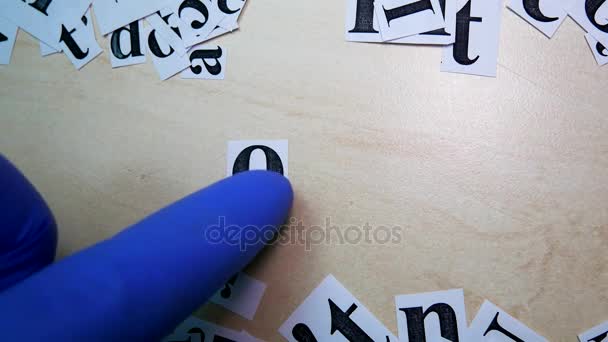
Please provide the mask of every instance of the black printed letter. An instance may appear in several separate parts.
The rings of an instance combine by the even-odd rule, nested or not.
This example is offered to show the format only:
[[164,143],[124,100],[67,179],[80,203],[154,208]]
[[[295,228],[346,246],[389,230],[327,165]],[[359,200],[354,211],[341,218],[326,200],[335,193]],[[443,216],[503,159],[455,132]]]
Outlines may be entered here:
[[357,0],[357,4],[355,21],[355,25],[353,29],[348,32],[352,33],[379,33],[373,27],[374,11],[374,0]]
[[[156,37],[156,30],[152,30],[149,35],[148,40],[148,46],[150,50],[153,54],[159,58],[165,58],[171,55],[175,50],[170,46],[169,52],[165,54],[160,47],[158,41]],[[169,25],[174,32],[181,38],[181,34],[178,28],[170,26],[169,19],[174,14],[170,14],[163,17],[159,10],[157,13],[163,20],[167,25]]]
[[543,14],[540,9],[540,0],[523,0],[523,6],[527,14],[532,18],[540,22],[552,22],[557,20],[560,18],[552,17],[548,17]]
[[419,307],[400,309],[399,310],[404,312],[406,316],[409,340],[411,342],[426,342],[426,335],[424,321],[429,313],[436,313],[439,319],[441,336],[446,339],[455,342],[459,341],[456,315],[452,307],[444,303],[438,303],[433,305],[423,312],[423,308]]
[[316,338],[308,326],[302,323],[297,323],[292,330],[292,334],[295,339],[299,342],[317,342]]
[[595,337],[588,341],[589,342],[601,342],[605,340],[608,336],[608,331],[607,331]]
[[267,170],[277,172],[282,175],[284,174],[283,165],[279,155],[272,149],[266,146],[260,145],[253,145],[243,150],[237,157],[234,164],[233,169],[233,174],[235,174],[249,170],[251,154],[258,149],[263,151],[266,157]]
[[238,12],[240,10],[232,10],[228,7],[227,2],[227,0],[218,0],[218,7],[223,13],[228,14],[233,14]]
[[[63,24],[62,26],[62,30],[59,42],[64,42],[75,58],[80,60],[85,58],[88,56],[89,50],[83,51],[82,50],[77,43],[73,38],[72,35],[77,29],[73,29],[70,31],[67,30]],[[81,19],[85,26],[87,25],[87,19],[83,16]]]
[[[125,59],[129,57],[138,57],[143,56],[140,45],[139,30],[139,25],[137,21],[130,24],[128,28],[123,27],[116,30],[112,33],[111,42],[111,50],[114,56],[119,59]],[[129,32],[131,48],[129,52],[125,54],[121,49],[120,38],[123,31]]]
[[330,299],[328,299],[331,316],[331,336],[338,330],[348,341],[367,342],[373,342],[373,340],[349,317],[357,308],[357,304],[352,304],[348,310],[344,312]]
[[585,6],[585,10],[588,18],[593,25],[600,30],[604,32],[608,33],[608,24],[602,25],[598,24],[595,19],[595,16],[598,10],[603,6],[606,1],[607,0],[586,0]]
[[[190,55],[190,63],[197,59],[201,59],[207,70],[211,75],[218,75],[221,73],[222,67],[218,59],[222,56],[222,49],[218,46],[218,50],[197,50],[193,51]],[[193,73],[199,74],[203,71],[201,66],[193,66],[192,64],[190,68]],[[213,65],[209,65],[205,59],[215,59],[216,63]]]
[[434,14],[434,11],[430,0],[421,0],[416,2],[401,6],[393,9],[387,10],[383,7],[389,26],[391,21],[398,18],[413,14],[427,10],[431,10]]
[[[450,36],[450,34],[446,32],[445,28],[441,28],[439,29],[424,33],[420,33],[423,35],[435,35]],[[444,20],[445,22],[446,12],[446,0],[439,0],[440,5],[443,15]]]
[[462,65],[470,65],[476,62],[480,58],[478,56],[471,60],[468,56],[470,26],[470,22],[482,22],[482,18],[478,17],[471,17],[471,1],[469,0],[461,10],[457,14],[456,34],[454,47],[453,48],[453,56],[456,62]]
[[494,331],[498,331],[512,340],[516,342],[524,342],[524,341],[512,333],[503,328],[498,322],[498,319],[499,313],[497,312],[493,320],[485,332],[483,336],[486,336],[489,332]]
[[[28,4],[32,7],[36,9],[45,15],[48,16],[47,10],[52,1],[53,0],[36,0],[35,2]],[[21,1],[25,2],[27,1],[23,0]]]
[[608,49],[602,45],[602,44],[598,42],[596,45],[596,49],[600,55],[605,56],[603,57],[608,57]]
[[202,14],[205,19],[202,23],[196,19],[191,22],[191,27],[194,29],[199,29],[203,27],[207,21],[209,17],[209,13],[207,8],[205,4],[197,0],[185,0],[179,7],[178,11],[178,15],[181,19],[181,15],[182,11],[186,8],[192,8],[196,10]]
[[165,54],[160,47],[160,46],[156,37],[156,30],[152,30],[149,35],[148,40],[148,45],[150,50],[156,57],[160,58],[164,58],[168,57],[174,53],[174,50],[171,46],[169,52]]

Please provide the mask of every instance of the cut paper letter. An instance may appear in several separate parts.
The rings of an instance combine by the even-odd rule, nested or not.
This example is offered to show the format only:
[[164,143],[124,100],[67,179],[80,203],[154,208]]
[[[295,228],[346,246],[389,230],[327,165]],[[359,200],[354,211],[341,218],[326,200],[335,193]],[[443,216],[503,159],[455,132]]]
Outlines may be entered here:
[[571,0],[571,5],[567,12],[584,30],[590,34],[604,46],[608,46],[608,2],[604,0]]
[[374,4],[374,0],[347,0],[345,32],[345,38],[347,41],[360,42],[381,42],[382,38],[379,31],[377,16],[375,15]]
[[490,302],[486,300],[482,305],[479,311],[473,321],[469,329],[470,338],[472,341],[485,342],[548,342],[545,338],[539,335],[511,316]]
[[110,48],[110,58],[112,67],[114,68],[138,64],[145,63],[146,59],[146,43],[142,20],[138,20],[125,27],[120,28],[112,32],[109,40]]
[[10,63],[11,58],[17,34],[19,28],[12,22],[0,17],[0,64],[6,65]]
[[499,42],[499,35],[501,18],[502,0],[459,0],[459,11],[457,12],[456,35],[454,44],[443,48],[441,71],[479,75],[492,77],[496,76]]
[[145,40],[148,44],[148,49],[154,65],[161,80],[165,80],[179,73],[190,66],[188,55],[181,56],[166,42],[156,34],[156,30],[150,27],[145,27],[144,31],[146,39]]
[[467,336],[467,322],[464,299],[464,294],[462,289],[451,290],[407,295],[395,296],[397,320],[400,341],[449,341],[453,342],[464,341],[468,341]]
[[266,284],[243,273],[239,273],[229,279],[229,281],[209,300],[249,320],[253,320],[258,307],[261,301],[267,286]]
[[375,12],[377,17],[381,35],[383,41],[387,41],[444,28],[445,24],[439,0],[376,0],[374,6]]
[[24,1],[5,1],[0,2],[0,16],[12,22],[39,40],[58,50],[59,48],[59,39],[61,32],[61,25],[58,18],[48,15],[49,8],[53,3],[49,1],[38,1],[31,4]]
[[146,21],[152,26],[159,38],[166,42],[176,51],[179,56],[183,56],[188,52],[181,38],[181,33],[179,29],[180,21],[176,14],[172,13],[168,9],[164,9],[147,17],[146,16]]
[[[347,0],[347,7],[345,33],[345,38],[347,41],[362,42],[382,42],[382,37],[379,31],[378,18],[375,13],[374,4],[374,0]],[[446,45],[453,44],[455,40],[456,10],[456,0],[439,0],[441,10],[445,24],[443,28],[438,29],[389,41],[387,43],[402,44],[441,45]]]
[[225,73],[226,55],[225,50],[218,46],[213,46],[197,45],[190,50],[188,56],[190,63],[190,67],[186,69],[181,73],[181,77],[185,79],[198,79],[221,80],[225,79]]
[[96,0],[93,4],[94,10],[101,33],[105,35],[121,27],[129,25],[130,23],[145,17],[166,7],[168,0]]
[[313,291],[280,328],[279,331],[284,338],[291,342],[306,341],[325,341],[392,342],[397,342],[396,337],[362,304],[342,285],[334,277],[330,275]]
[[445,27],[435,30],[391,41],[390,43],[408,44],[431,45],[446,45],[453,44],[455,40],[456,16],[456,0],[439,0],[440,5],[445,23]]
[[67,27],[63,24],[61,28],[60,46],[62,50],[74,66],[78,69],[80,69],[96,57],[103,51],[96,40],[93,24],[91,17],[90,10],[88,10],[85,15],[81,17],[81,22],[76,22],[76,25]]
[[563,22],[567,15],[566,11],[562,8],[562,4],[558,1],[552,0],[510,0],[507,6],[515,13],[549,38],[552,37]]
[[[46,12],[50,17],[55,18],[57,23],[62,24],[66,27],[75,27],[80,25],[82,18],[89,9],[89,8],[93,0],[55,0],[47,7]],[[55,48],[40,40],[40,52],[43,57],[53,54],[62,52],[60,44]]]
[[230,176],[242,172],[250,170],[267,170],[277,172],[288,178],[288,140],[240,140],[238,141],[229,141],[227,148],[227,175]]
[[598,64],[601,66],[608,64],[608,49],[591,35],[588,32],[585,37],[594,56]]
[[607,321],[583,333],[578,336],[580,342],[604,342],[608,341],[608,321]]
[[240,16],[245,5],[245,0],[213,0],[213,2],[221,12],[225,14],[224,19],[219,22],[218,26],[227,30],[231,30],[237,25],[239,17]]
[[198,44],[206,40],[209,35],[226,16],[211,0],[173,0],[173,5],[169,8],[180,18],[180,28],[181,36],[185,46],[188,47]]

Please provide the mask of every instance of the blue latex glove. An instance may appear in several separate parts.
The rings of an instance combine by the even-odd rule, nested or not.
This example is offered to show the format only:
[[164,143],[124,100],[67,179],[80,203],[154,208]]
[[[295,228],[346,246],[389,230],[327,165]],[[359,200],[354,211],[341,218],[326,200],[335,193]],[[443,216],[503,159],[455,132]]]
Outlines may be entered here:
[[[243,172],[195,193],[156,213],[107,240],[53,264],[58,231],[51,213],[41,197],[19,171],[0,155],[0,341],[156,341],[171,333],[174,328],[201,305],[234,274],[246,266],[263,247],[286,219],[294,197],[289,182],[278,173],[263,171]],[[222,217],[226,226],[240,227],[246,246],[226,242],[218,243],[216,234],[211,237],[205,231],[221,222]]]

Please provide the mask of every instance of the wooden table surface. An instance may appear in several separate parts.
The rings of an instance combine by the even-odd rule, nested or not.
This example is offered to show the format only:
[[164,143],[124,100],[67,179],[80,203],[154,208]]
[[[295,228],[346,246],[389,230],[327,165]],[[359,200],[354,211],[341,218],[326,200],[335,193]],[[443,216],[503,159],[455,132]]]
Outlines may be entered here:
[[322,244],[307,251],[301,244],[270,247],[247,271],[269,285],[254,321],[248,321],[210,304],[196,314],[234,329],[246,329],[264,340],[279,340],[278,327],[325,276],[332,273],[396,334],[394,295],[464,287],[469,321],[487,298],[552,341],[574,341],[578,333],[608,319],[608,123],[607,107],[608,68],[598,68],[580,28],[569,18],[551,41],[504,8],[497,79],[440,73],[441,48],[351,43],[343,41],[345,8],[343,1],[252,1],[247,6],[238,31],[217,41],[228,53],[226,81],[172,80],[161,82],[151,64],[111,70],[106,39],[99,39],[106,52],[78,73],[63,55],[40,58],[37,42],[21,31],[10,66],[0,67],[0,151],[15,162],[46,197],[60,224],[59,256],[65,256],[112,235],[151,212],[224,176],[226,142],[237,139],[290,139],[290,175],[296,194],[293,216],[307,227],[329,221],[343,231],[350,226],[401,226],[402,242],[382,245],[358,244]]

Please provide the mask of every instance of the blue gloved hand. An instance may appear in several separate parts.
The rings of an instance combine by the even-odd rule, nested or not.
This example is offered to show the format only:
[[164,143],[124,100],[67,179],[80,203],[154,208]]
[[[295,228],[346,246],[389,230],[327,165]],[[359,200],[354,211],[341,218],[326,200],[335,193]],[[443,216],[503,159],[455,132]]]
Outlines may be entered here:
[[[53,264],[57,239],[57,230],[51,213],[41,197],[19,171],[0,155],[0,341],[157,341],[171,333],[174,328],[201,305],[234,274],[249,263],[285,221],[292,204],[293,194],[289,182],[278,173],[263,171],[243,172],[193,194],[156,213],[107,240]],[[222,236],[221,222],[225,227],[238,228],[238,235]]]

